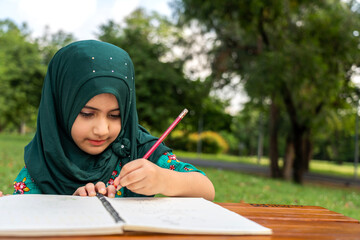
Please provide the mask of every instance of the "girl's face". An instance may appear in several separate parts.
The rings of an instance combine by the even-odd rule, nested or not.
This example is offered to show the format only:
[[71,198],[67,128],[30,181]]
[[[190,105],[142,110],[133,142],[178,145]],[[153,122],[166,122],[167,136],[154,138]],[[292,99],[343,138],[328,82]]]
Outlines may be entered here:
[[78,147],[88,154],[95,155],[99,154],[105,150],[116,138],[119,134],[121,129],[121,125],[120,112],[118,102],[114,95],[108,93],[104,93],[95,96],[87,102],[75,120],[71,130],[71,135]]

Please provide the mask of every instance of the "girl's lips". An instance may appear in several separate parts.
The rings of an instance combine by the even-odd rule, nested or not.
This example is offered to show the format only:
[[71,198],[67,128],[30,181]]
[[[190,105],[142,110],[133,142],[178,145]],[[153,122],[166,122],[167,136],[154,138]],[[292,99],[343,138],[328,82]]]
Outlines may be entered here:
[[95,146],[99,146],[106,142],[106,140],[90,140],[89,138],[88,142],[89,140],[89,143]]

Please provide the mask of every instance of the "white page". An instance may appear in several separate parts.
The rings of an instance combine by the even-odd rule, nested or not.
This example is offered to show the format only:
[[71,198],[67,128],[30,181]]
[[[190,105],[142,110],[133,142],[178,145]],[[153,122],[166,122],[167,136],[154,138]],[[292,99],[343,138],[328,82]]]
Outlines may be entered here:
[[200,233],[211,234],[271,234],[271,230],[260,225],[238,214],[228,210],[216,204],[201,198],[135,198],[113,199],[107,198],[126,223],[123,230],[140,231],[156,231],[170,233],[193,234]]
[[104,207],[97,197],[87,197],[56,195],[30,195],[15,195],[0,197],[0,235],[5,235],[12,233],[11,235],[56,235],[95,234],[103,231],[107,232],[122,233],[122,228],[120,224],[115,224],[114,220]]

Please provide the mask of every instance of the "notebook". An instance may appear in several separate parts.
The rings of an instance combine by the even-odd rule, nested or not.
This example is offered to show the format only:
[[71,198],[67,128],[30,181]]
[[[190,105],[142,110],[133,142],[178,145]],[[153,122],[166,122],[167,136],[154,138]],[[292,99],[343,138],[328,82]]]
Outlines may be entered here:
[[100,194],[95,197],[86,197],[63,195],[31,195],[25,194],[0,197],[0,236],[31,236],[74,235],[119,235],[129,231],[177,234],[246,235],[268,235],[272,233],[271,229],[264,227],[259,224],[203,198],[179,198],[169,197],[147,198],[107,198]]

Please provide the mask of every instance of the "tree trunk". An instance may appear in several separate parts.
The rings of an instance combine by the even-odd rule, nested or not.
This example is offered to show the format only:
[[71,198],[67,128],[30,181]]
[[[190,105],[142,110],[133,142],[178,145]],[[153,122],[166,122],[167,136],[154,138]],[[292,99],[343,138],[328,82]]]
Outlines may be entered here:
[[19,128],[19,132],[21,135],[25,135],[26,133],[26,123],[23,121],[22,121]]
[[284,159],[283,174],[283,178],[286,180],[291,180],[292,176],[294,160],[295,157],[294,146],[293,140],[289,137],[288,137],[286,142],[286,146]]
[[278,129],[278,116],[279,112],[277,107],[273,100],[270,107],[270,125],[269,123],[270,129],[270,139],[269,148],[270,165],[271,177],[274,178],[279,178],[281,177],[281,173],[280,169],[278,165],[278,139],[277,135]]
[[282,86],[283,97],[283,101],[285,104],[288,113],[292,128],[292,132],[294,147],[294,152],[295,154],[293,168],[293,178],[294,182],[301,184],[303,183],[303,175],[309,164],[309,160],[308,160],[310,153],[311,146],[309,136],[311,136],[306,134],[310,132],[307,126],[300,123],[298,116],[298,110],[293,101],[290,89],[284,83]]
[[258,143],[257,160],[257,164],[259,165],[261,161],[261,159],[263,155],[263,125],[262,127],[263,123],[263,120],[262,113],[260,113],[259,120],[259,126],[258,131],[259,129]]
[[310,140],[310,134],[308,130],[305,135],[304,144],[305,145],[304,148],[304,168],[307,173],[309,170],[310,161],[312,157],[312,144]]
[[294,126],[293,129],[295,157],[294,161],[293,170],[294,170],[293,174],[294,174],[293,178],[296,183],[302,184],[303,182],[303,175],[308,169],[309,163],[309,159],[311,156],[311,146],[308,132],[310,131],[305,127]]

